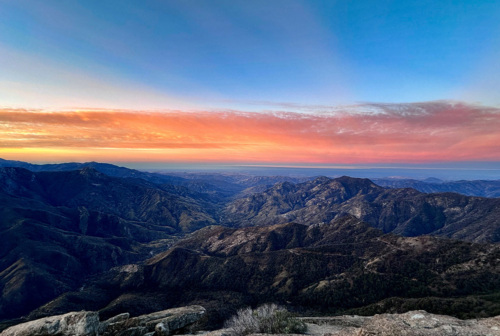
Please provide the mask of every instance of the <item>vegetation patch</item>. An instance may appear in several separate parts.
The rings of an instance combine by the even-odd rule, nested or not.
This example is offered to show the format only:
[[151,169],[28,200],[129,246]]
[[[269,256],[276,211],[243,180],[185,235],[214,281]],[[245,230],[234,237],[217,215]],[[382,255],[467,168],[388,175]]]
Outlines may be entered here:
[[233,336],[242,336],[257,333],[282,334],[291,334],[304,333],[307,331],[307,327],[304,322],[298,319],[285,309],[275,304],[265,304],[255,309],[247,308],[241,309],[225,323],[225,327],[228,328]]

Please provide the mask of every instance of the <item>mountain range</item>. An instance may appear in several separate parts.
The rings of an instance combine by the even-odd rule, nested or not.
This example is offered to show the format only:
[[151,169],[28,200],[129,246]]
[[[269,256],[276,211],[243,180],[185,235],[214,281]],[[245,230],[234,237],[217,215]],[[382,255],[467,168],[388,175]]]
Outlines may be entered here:
[[204,304],[213,323],[219,323],[237,308],[269,301],[279,302],[312,312],[349,312],[366,314],[421,309],[463,317],[499,315],[500,279],[498,242],[500,238],[500,199],[470,196],[447,192],[427,194],[410,188],[389,188],[380,186],[367,179],[318,177],[314,179],[276,176],[250,176],[242,174],[164,174],[139,171],[102,163],[39,165],[0,159],[0,230],[4,242],[0,247],[0,321],[22,318],[27,319],[81,309],[100,311],[104,317],[125,311],[141,314],[185,304]]
[[396,189],[387,189],[379,186],[367,179],[344,177],[333,179],[320,177],[310,181],[298,184],[279,183],[265,191],[232,201],[224,208],[221,222],[225,225],[239,227],[293,222],[307,224],[327,223],[346,214],[353,215],[386,233],[390,232],[406,236],[416,236],[428,234],[476,242],[498,242],[500,238],[500,199],[465,196],[454,193],[436,193],[430,194],[422,193],[410,188]]
[[385,178],[376,178],[371,180],[378,185],[385,187],[396,188],[412,188],[425,193],[454,192],[469,196],[492,197],[500,197],[500,180],[475,180],[469,181],[465,180],[455,181],[444,181],[434,178],[430,178],[423,180],[405,179]]
[[20,168],[0,168],[0,199],[1,205],[0,228],[4,242],[0,248],[0,287],[3,291],[0,306],[0,316],[14,316],[25,313],[63,292],[81,284],[86,276],[107,270],[113,266],[144,259],[156,250],[155,245],[163,246],[180,233],[187,232],[215,223],[212,215],[207,211],[203,201],[170,193],[151,183],[140,179],[110,177],[88,167],[75,171],[49,172],[33,172]]
[[210,226],[197,231],[176,243],[166,251],[158,254],[141,264],[118,267],[95,278],[79,291],[66,293],[32,313],[33,318],[65,312],[77,309],[98,310],[102,316],[109,317],[124,311],[137,315],[150,311],[189,304],[201,304],[207,308],[212,323],[221,323],[236,307],[272,302],[290,305],[296,310],[329,313],[343,312],[369,314],[391,311],[396,312],[411,309],[422,309],[441,314],[450,314],[461,317],[476,317],[500,312],[500,263],[500,246],[495,244],[478,244],[427,236],[405,237],[383,233],[352,216],[345,216],[329,223],[310,225],[292,223],[234,229],[220,226]]

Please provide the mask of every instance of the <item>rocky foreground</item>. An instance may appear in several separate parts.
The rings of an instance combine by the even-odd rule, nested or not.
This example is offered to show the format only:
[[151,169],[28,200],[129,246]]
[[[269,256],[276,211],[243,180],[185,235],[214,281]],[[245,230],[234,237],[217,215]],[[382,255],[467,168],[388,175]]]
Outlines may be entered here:
[[182,329],[192,324],[200,319],[205,314],[205,308],[198,306],[190,306],[178,308],[170,309],[136,317],[132,317],[127,313],[121,314],[104,321],[100,321],[98,312],[83,311],[48,317],[16,325],[6,329],[0,335],[3,336],[48,336],[52,335],[63,336],[95,336],[99,335],[108,336],[168,336],[175,333],[182,333]]
[[[205,314],[205,309],[199,305],[170,309],[136,317],[132,317],[127,313],[118,315],[105,321],[100,321],[98,312],[83,311],[48,317],[13,326],[3,331],[0,336],[96,336],[100,335],[127,336],[166,336],[191,332],[188,328]],[[334,335],[355,336],[372,335],[387,336],[391,335],[420,336],[446,336],[450,335],[483,336],[493,336],[500,335],[500,316],[482,319],[461,320],[449,316],[430,314],[424,311],[411,311],[403,314],[381,314],[370,317],[360,316],[312,317],[301,318],[306,324],[308,328],[307,334],[326,336]],[[198,335],[213,336],[231,336],[231,330],[226,329],[207,332],[197,332]]]
[[326,318],[304,318],[308,327],[308,334],[316,335],[368,336],[366,335],[391,336],[459,336],[493,336],[500,335],[500,316],[491,318],[463,320],[448,316],[431,314],[421,310],[419,311],[412,311],[402,314],[381,314],[370,317],[356,316],[342,316]]

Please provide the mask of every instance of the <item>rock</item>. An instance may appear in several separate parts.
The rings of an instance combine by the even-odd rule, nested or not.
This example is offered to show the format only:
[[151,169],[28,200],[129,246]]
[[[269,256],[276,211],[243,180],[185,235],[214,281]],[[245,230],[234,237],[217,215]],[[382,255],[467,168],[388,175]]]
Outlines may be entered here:
[[121,336],[144,336],[147,332],[148,334],[148,328],[146,327],[141,327],[143,326],[139,327],[132,327],[121,331],[112,335]]
[[163,318],[161,324],[166,328],[171,331],[179,330],[199,320],[205,312],[204,308],[200,306],[193,306],[181,308],[177,311],[171,310],[173,315]]
[[467,336],[500,336],[500,316],[492,318],[481,319],[461,320],[448,316],[431,314],[424,311],[412,311],[402,314],[383,314],[370,317],[348,316],[343,316],[328,318],[304,318],[303,320],[308,322],[308,334],[313,335],[374,336],[391,336],[395,335],[408,336],[458,336],[462,335]]
[[143,336],[154,331],[154,336],[167,336],[174,332],[187,326],[199,320],[205,312],[205,308],[196,305],[185,307],[175,308],[131,318],[113,323],[106,324],[107,321],[103,323],[101,328],[103,336],[111,335],[128,336]]
[[97,312],[89,312],[85,311],[68,313],[63,315],[53,316],[13,326],[3,331],[0,336],[96,336],[100,335],[119,336],[168,336],[197,321],[205,314],[205,308],[198,306],[190,306],[186,307],[175,308],[130,318],[128,313],[121,314],[99,323],[99,316]]
[[159,322],[155,327],[155,333],[159,336],[167,336],[170,334],[170,330],[168,326],[169,325],[162,322]]
[[232,330],[228,328],[224,328],[226,329],[221,329],[213,331],[203,333],[202,336],[232,336]]
[[412,311],[404,314],[388,314],[376,315],[367,321],[362,327],[359,335],[377,335],[381,336],[390,335],[427,336],[465,335],[472,336],[500,335],[500,317],[485,319],[461,320],[448,316],[430,314],[424,311]]
[[52,335],[93,336],[97,334],[99,325],[99,316],[97,312],[80,311],[82,312],[72,312],[62,315],[52,316],[16,325],[6,329],[0,335],[3,336],[48,336]]
[[370,317],[366,316],[348,315],[343,316],[323,317],[307,317],[299,318],[304,322],[309,324],[322,325],[328,325],[344,327],[359,327],[363,326]]
[[125,321],[128,319],[129,319],[130,315],[129,313],[124,313],[117,315],[107,320],[100,323],[99,328],[99,334],[103,334],[106,329],[107,329],[109,325],[120,322]]

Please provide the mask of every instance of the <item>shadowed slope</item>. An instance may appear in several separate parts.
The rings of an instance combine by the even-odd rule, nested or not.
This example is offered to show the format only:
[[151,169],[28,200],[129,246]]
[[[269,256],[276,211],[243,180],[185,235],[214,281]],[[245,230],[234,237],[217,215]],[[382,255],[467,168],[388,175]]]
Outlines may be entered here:
[[[18,317],[61,294],[79,287],[88,275],[104,272],[115,266],[141,260],[169,244],[173,234],[193,230],[215,222],[193,199],[169,193],[144,180],[112,178],[87,167],[79,171],[35,173],[21,168],[0,168],[0,230],[3,242],[0,246],[0,318]],[[159,239],[159,244],[147,245]]]
[[[132,310],[137,314],[176,305],[204,303],[212,316],[227,317],[225,311],[247,304],[270,302],[287,303],[315,311],[341,311],[347,309],[359,309],[393,297],[400,297],[406,302],[412,298],[441,302],[455,296],[454,302],[459,302],[466,296],[476,296],[476,306],[456,307],[452,314],[460,316],[474,316],[486,304],[478,295],[493,293],[500,287],[500,247],[493,245],[482,245],[429,237],[402,237],[384,234],[352,216],[346,216],[326,224],[306,225],[293,223],[236,229],[213,226],[201,229],[181,240],[168,250],[150,259],[143,265],[117,268],[88,284],[82,293],[68,293],[42,308],[34,316],[59,313],[80,307],[87,309],[100,309],[105,316]],[[490,314],[500,306],[493,304],[485,314]],[[440,313],[440,305],[426,308]]]
[[316,223],[327,222],[345,215],[350,214],[385,232],[392,232],[406,236],[418,236],[424,234],[431,234],[478,242],[500,242],[500,199],[491,199],[465,196],[453,193],[425,194],[412,189],[385,189],[376,185],[369,180],[346,177],[331,179],[321,177],[312,181],[299,184],[284,183],[276,185],[264,192],[236,200],[227,205],[224,211],[223,222],[231,226],[243,226],[264,225],[294,221],[300,223]]

